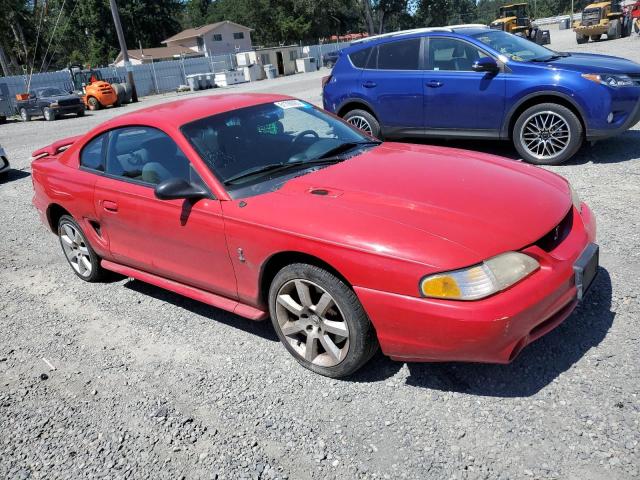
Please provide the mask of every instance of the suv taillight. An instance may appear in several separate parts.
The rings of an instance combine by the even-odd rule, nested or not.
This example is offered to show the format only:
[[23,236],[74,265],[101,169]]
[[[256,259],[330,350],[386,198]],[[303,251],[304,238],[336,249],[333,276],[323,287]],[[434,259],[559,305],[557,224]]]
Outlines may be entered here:
[[322,88],[324,89],[325,86],[329,83],[332,78],[332,75],[330,75],[322,77],[321,81],[322,83]]

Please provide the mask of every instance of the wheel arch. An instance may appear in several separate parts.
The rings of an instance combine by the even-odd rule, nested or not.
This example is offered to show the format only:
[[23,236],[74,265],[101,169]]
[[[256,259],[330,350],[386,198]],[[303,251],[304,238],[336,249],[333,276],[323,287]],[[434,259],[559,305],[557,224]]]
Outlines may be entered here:
[[587,126],[585,120],[585,114],[581,107],[572,99],[568,96],[559,92],[546,91],[544,92],[538,92],[527,96],[520,100],[509,112],[504,123],[501,136],[506,139],[512,139],[513,133],[513,129],[518,118],[525,110],[535,105],[546,103],[555,103],[564,106],[573,112],[578,118],[583,128],[583,135],[587,136]]
[[58,229],[57,229],[60,219],[63,215],[67,215],[72,216],[70,212],[60,205],[56,203],[52,203],[47,207],[46,214],[48,224],[52,232],[56,234],[58,233]]
[[378,120],[378,117],[373,108],[371,104],[364,100],[360,99],[349,99],[344,102],[337,110],[337,115],[342,118],[350,111],[356,109],[361,109],[366,111]]
[[259,302],[264,305],[268,305],[268,297],[270,285],[277,274],[281,269],[288,265],[296,263],[303,263],[313,265],[326,270],[342,280],[349,288],[352,288],[351,283],[334,267],[322,259],[313,255],[297,251],[281,251],[270,256],[263,264],[260,272],[259,281]]

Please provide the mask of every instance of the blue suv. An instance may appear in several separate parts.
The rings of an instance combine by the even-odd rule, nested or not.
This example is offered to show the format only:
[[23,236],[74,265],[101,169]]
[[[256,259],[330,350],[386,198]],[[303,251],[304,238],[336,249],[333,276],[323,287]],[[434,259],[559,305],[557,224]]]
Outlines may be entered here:
[[640,64],[615,57],[591,54],[555,52],[518,36],[479,25],[471,25],[405,31],[382,35],[356,42],[342,51],[331,75],[323,80],[323,107],[377,137],[388,138],[425,137],[502,139],[511,141],[524,160],[538,164],[560,164],[574,155],[585,140],[593,141],[619,134],[640,121]]

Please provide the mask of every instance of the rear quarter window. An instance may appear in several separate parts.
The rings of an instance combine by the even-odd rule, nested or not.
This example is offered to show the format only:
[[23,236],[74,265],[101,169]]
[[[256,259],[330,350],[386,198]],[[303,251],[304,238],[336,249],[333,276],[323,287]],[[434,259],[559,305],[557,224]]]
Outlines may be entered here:
[[104,171],[104,141],[106,137],[106,134],[102,134],[88,142],[83,148],[80,155],[80,165],[86,168],[99,171]]
[[349,57],[353,65],[358,68],[365,68],[369,55],[371,51],[371,48],[366,48],[350,54]]

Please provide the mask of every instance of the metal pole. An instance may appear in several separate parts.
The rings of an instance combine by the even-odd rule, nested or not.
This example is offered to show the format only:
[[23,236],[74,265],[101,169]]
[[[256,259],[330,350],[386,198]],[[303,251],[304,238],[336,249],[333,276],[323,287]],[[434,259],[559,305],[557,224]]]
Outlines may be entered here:
[[570,28],[572,28],[573,24],[574,6],[574,0],[571,0],[571,7],[570,24]]
[[138,98],[133,75],[132,67],[130,62],[127,48],[118,11],[118,8],[115,0],[110,0],[110,6],[115,26],[120,47],[123,55],[123,59],[126,70],[127,70],[128,82],[131,86],[132,90],[132,102],[138,102]]

